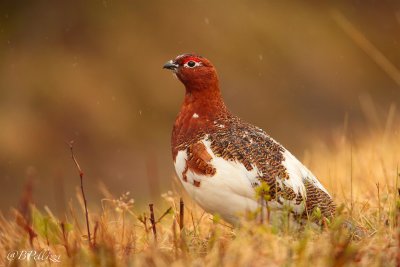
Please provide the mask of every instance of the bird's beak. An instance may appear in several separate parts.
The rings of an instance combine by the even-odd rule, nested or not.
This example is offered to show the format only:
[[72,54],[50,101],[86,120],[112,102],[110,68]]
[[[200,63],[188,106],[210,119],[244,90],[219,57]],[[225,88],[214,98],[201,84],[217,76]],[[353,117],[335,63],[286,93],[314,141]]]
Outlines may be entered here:
[[175,63],[171,60],[169,61],[166,63],[165,63],[163,67],[164,69],[175,70],[178,68],[178,64]]

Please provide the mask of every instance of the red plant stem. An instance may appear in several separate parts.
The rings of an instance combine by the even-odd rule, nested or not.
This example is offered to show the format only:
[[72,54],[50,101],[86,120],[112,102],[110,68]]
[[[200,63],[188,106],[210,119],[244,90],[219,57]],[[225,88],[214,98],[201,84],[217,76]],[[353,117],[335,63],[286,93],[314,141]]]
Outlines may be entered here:
[[150,219],[152,227],[152,229],[155,241],[157,242],[157,235],[155,219],[154,213],[153,204],[149,204],[150,212]]
[[180,215],[179,219],[180,217],[179,224],[180,230],[182,230],[184,225],[184,203],[182,198],[180,198],[180,208],[179,213]]
[[72,140],[69,144],[70,149],[71,153],[71,156],[78,170],[80,178],[80,183],[83,200],[84,201],[85,213],[86,222],[88,237],[89,244],[91,247],[91,236],[90,231],[89,218],[87,204],[86,198],[84,190],[83,182],[83,178],[84,174],[78,162],[75,157],[73,150],[73,142]]

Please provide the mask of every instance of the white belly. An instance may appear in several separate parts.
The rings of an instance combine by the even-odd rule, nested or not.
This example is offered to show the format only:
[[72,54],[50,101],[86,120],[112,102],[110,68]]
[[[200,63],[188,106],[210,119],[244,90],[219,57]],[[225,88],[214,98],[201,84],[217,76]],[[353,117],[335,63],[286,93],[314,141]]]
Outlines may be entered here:
[[[189,170],[186,172],[187,181],[183,181],[183,173],[185,169],[187,156],[186,150],[179,151],[175,161],[175,168],[179,178],[188,194],[206,211],[212,213],[216,213],[220,215],[227,221],[234,224],[238,223],[239,216],[249,211],[254,211],[258,206],[252,182],[257,182],[257,177],[259,177],[258,171],[256,167],[249,171],[240,163],[223,159],[214,155],[207,141],[203,141],[207,149],[212,158],[210,164],[216,168],[216,173],[212,177],[197,174]],[[194,181],[200,182],[199,186],[194,186]]]

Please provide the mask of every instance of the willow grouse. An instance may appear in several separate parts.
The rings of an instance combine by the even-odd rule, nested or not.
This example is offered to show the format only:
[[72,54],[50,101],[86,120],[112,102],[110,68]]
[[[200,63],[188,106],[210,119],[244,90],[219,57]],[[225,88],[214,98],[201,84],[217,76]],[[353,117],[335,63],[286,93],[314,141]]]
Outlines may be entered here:
[[201,56],[190,54],[183,54],[168,62],[162,67],[173,71],[186,88],[184,100],[174,125],[172,135],[172,153],[176,172],[187,192],[202,208],[211,213],[217,213],[229,222],[235,224],[239,222],[239,215],[249,211],[254,211],[261,205],[256,196],[256,187],[266,182],[270,199],[266,204],[272,211],[279,211],[286,207],[290,207],[290,211],[295,219],[305,219],[318,207],[323,217],[330,217],[336,212],[331,196],[314,175],[287,150],[258,127],[245,122],[229,112],[222,99],[216,70],[209,60]]

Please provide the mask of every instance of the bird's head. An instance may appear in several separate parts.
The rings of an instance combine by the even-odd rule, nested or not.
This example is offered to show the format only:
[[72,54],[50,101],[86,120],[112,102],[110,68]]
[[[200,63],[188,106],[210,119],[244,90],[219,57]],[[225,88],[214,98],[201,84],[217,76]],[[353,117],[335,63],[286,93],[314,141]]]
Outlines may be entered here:
[[203,57],[198,55],[190,54],[184,54],[178,56],[174,59],[167,62],[162,68],[172,70],[189,91],[194,90],[205,89],[214,86],[218,87],[218,79],[216,71],[214,67],[210,61]]

